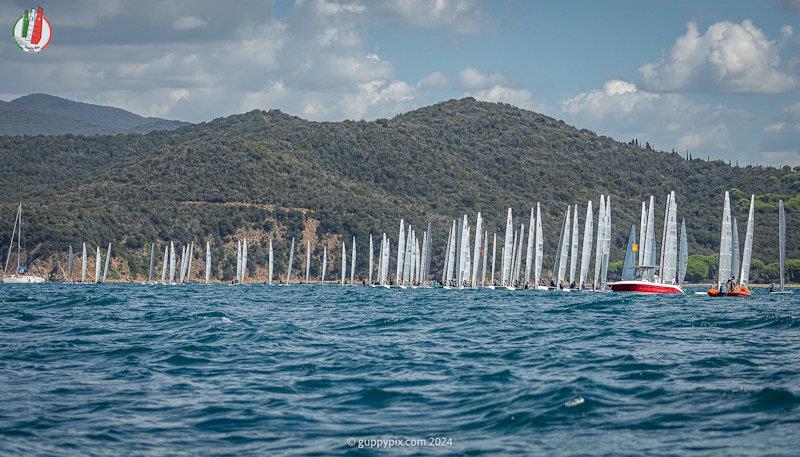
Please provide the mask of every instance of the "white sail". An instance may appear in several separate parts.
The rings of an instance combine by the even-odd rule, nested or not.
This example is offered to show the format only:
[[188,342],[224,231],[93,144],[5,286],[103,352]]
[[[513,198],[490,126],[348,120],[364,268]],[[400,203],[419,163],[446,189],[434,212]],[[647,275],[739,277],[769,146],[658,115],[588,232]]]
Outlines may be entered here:
[[271,237],[269,241],[268,262],[268,277],[267,281],[269,285],[272,285],[273,281],[274,266],[273,253],[273,241]]
[[740,248],[738,232],[738,223],[736,217],[732,217],[732,221],[731,264],[731,276],[733,276],[735,282],[739,282],[738,281],[740,270]]
[[308,284],[310,280],[310,263],[311,259],[310,246],[310,241],[307,241],[306,248],[305,274],[305,283]]
[[397,253],[397,260],[396,273],[395,278],[398,285],[402,283],[402,277],[404,261],[405,247],[405,238],[404,221],[405,220],[401,219],[400,223]]
[[[67,276],[65,279],[65,283],[72,282],[73,270],[74,255],[72,245],[69,245],[68,258]],[[151,261],[150,276],[152,279],[152,265],[153,261],[152,258],[153,252],[151,248]]]
[[487,266],[488,260],[488,231],[484,231],[483,237],[482,260],[481,274],[480,285],[482,286],[486,285]]
[[[723,285],[726,285],[731,273],[732,230],[732,224],[730,206],[729,192],[726,190],[725,195],[721,231],[720,251],[718,273],[718,288],[722,291]],[[723,292],[727,292],[727,288]]]
[[599,287],[603,253],[603,246],[605,223],[605,211],[606,207],[605,202],[605,196],[601,194],[600,199],[597,229],[595,252],[594,274],[593,289]]
[[571,206],[568,206],[565,215],[565,219],[561,242],[561,247],[559,253],[557,280],[556,285],[560,285],[564,280],[566,276],[569,252],[571,221]]
[[189,245],[188,251],[187,270],[186,280],[187,282],[191,282],[192,263],[193,259],[193,248],[194,244],[192,240]]
[[525,225],[521,224],[520,228],[516,258],[514,269],[514,274],[512,282],[519,284],[521,283],[522,271],[522,260],[523,248],[525,236]]
[[341,285],[345,285],[346,267],[347,267],[346,262],[346,255],[347,257],[346,246],[344,242],[342,244],[342,254],[341,275]]
[[350,275],[350,284],[353,285],[354,283],[354,276],[356,264],[356,239],[357,238],[353,237],[352,242],[351,264]]
[[410,224],[407,226],[406,241],[404,247],[405,252],[403,256],[404,260],[401,285],[404,285],[409,283],[411,279],[411,271],[413,259],[412,258],[412,247],[413,243],[414,233]]
[[450,250],[452,242],[453,231],[451,227],[448,233],[448,237],[445,252],[445,257],[442,272],[442,285],[449,285],[448,268],[450,261]]
[[[151,250],[149,266],[148,280],[148,284],[153,282],[153,278],[155,263],[155,243],[151,243]],[[72,250],[70,245],[70,255]],[[71,264],[70,266],[70,273],[71,271]]]
[[785,286],[785,262],[786,240],[786,224],[783,200],[779,200],[779,256],[780,278],[780,289],[783,293]]
[[511,272],[511,266],[513,243],[513,237],[514,233],[513,226],[512,209],[508,207],[505,235],[502,254],[502,273],[501,286],[508,286]]
[[[749,276],[751,263],[752,249],[754,230],[754,195],[751,195],[751,198],[746,231],[743,255],[741,264],[740,279],[741,284],[746,285],[749,281]],[[780,205],[782,209],[782,201]]]
[[98,245],[96,248],[95,269],[94,282],[98,283],[100,279],[101,267],[101,260],[102,260],[100,248]]
[[446,285],[450,285],[454,280],[455,261],[456,249],[456,221],[453,221],[451,232],[451,242],[449,243],[447,259],[448,259],[446,269]]
[[241,277],[242,266],[241,262],[242,258],[242,250],[241,239],[237,240],[237,246],[236,275],[235,282],[239,282]]
[[518,231],[514,230],[512,238],[512,248],[511,263],[510,272],[507,284],[509,286],[514,286],[514,278],[516,262],[517,247],[518,241]]
[[385,233],[383,235],[385,242],[385,248],[383,256],[383,267],[382,280],[381,284],[385,285],[387,283],[388,275],[388,270],[390,255],[390,249],[391,245],[389,240]]
[[666,202],[663,222],[661,244],[661,250],[659,262],[660,269],[659,273],[663,283],[663,273],[665,250],[667,233],[667,229],[668,217],[670,209],[671,201],[670,203],[671,194],[668,194],[666,198]]
[[490,284],[493,285],[496,283],[496,275],[495,271],[496,259],[496,245],[497,235],[496,231],[493,235],[492,252],[491,276]]
[[577,270],[578,250],[579,235],[578,232],[579,227],[578,214],[578,204],[574,205],[572,226],[571,241],[570,257],[569,280],[570,285],[574,284]]
[[369,239],[369,247],[368,280],[368,284],[371,285],[373,284],[373,257],[374,251],[372,234],[370,232]]
[[638,265],[642,266],[646,263],[645,250],[646,243],[645,243],[647,220],[647,209],[645,201],[642,201],[640,225],[639,238],[638,238],[640,245],[638,249]]
[[604,214],[604,221],[605,225],[604,234],[604,239],[603,256],[601,272],[600,287],[601,290],[606,290],[607,276],[609,262],[611,238],[611,214],[610,195],[606,199],[606,210]]
[[290,283],[293,259],[293,255],[295,242],[295,238],[293,237],[291,241],[289,259],[287,270],[286,281],[287,286]]
[[186,246],[181,247],[181,256],[179,266],[179,280],[178,282],[182,284],[184,281],[185,273],[186,251]]
[[206,249],[205,264],[205,284],[209,284],[211,272],[211,256],[210,243],[211,242],[207,241]]
[[661,266],[661,281],[666,284],[675,284],[676,282],[678,247],[677,218],[677,206],[675,198],[675,193],[671,192],[669,199],[669,205],[667,214],[665,215],[666,223],[666,233],[664,239],[664,245],[662,249],[662,254],[663,262]]
[[247,243],[247,239],[245,238],[242,245],[242,269],[240,282],[244,285],[247,272],[247,262],[248,258]]
[[175,283],[176,266],[176,255],[173,241],[170,241],[170,248],[169,281],[170,285]]
[[[655,245],[654,236],[655,232],[654,223],[654,198],[651,194],[648,208],[645,237],[642,241],[644,242],[643,251],[644,251],[643,258],[643,266],[654,266],[655,256]],[[646,271],[646,275],[648,279],[653,280],[653,272],[651,269]]]
[[685,278],[688,265],[688,243],[686,231],[685,219],[682,219],[679,240],[679,250],[678,273],[678,283],[683,285]]
[[86,282],[87,272],[87,263],[88,265],[87,258],[88,260],[87,254],[86,243],[83,243],[82,251],[82,255],[81,278],[81,282],[84,283]]
[[541,278],[541,274],[543,262],[543,227],[541,215],[540,204],[541,203],[537,202],[536,217],[536,233],[535,244],[534,267],[534,280],[535,286],[539,286]]
[[458,287],[462,289],[467,281],[468,273],[470,270],[470,256],[469,252],[470,238],[470,229],[466,215],[463,217],[462,228],[460,260],[461,264]]
[[166,276],[169,259],[169,253],[168,249],[169,249],[168,245],[165,245],[165,248],[163,262],[161,277],[161,282],[162,284],[166,282]]
[[102,278],[102,282],[104,282],[105,283],[107,278],[109,267],[111,255],[111,243],[109,243],[108,246],[107,250],[107,254],[105,260]]
[[581,265],[579,277],[579,288],[585,287],[585,283],[587,278],[591,259],[591,254],[593,234],[593,215],[592,202],[588,200],[584,227],[581,260]]
[[320,280],[321,284],[324,284],[326,275],[327,263],[327,246],[323,246],[323,254],[321,270],[321,278]]
[[476,221],[474,245],[472,260],[472,266],[470,278],[470,287],[477,287],[479,281],[478,279],[481,249],[483,243],[481,236],[483,233],[481,213],[479,211]]
[[524,283],[525,287],[529,286],[531,273],[533,266],[533,250],[535,238],[535,216],[534,209],[532,206],[530,214],[528,229],[528,236],[527,240],[525,262]]

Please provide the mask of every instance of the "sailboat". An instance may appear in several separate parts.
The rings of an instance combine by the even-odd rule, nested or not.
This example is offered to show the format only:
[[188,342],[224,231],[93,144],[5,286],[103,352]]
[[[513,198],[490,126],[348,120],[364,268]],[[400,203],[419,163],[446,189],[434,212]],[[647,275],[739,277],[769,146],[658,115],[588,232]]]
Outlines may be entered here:
[[[645,220],[644,203],[642,207],[642,223],[640,227],[644,227],[644,252],[640,253],[640,247],[636,242],[636,228],[632,225],[629,235],[621,280],[610,284],[611,290],[615,292],[650,294],[684,294],[678,280],[678,245],[677,206],[675,193],[671,192],[667,197],[662,237],[662,251],[659,264],[656,264],[656,254],[654,212],[654,197],[650,196],[650,203]],[[639,278],[635,278],[635,273],[637,269],[641,272]],[[611,217],[608,210],[606,216]],[[636,253],[640,254],[638,260]]]
[[785,289],[785,262],[786,240],[786,224],[783,200],[779,200],[779,256],[780,278],[780,290],[777,291],[773,290],[769,292],[772,294],[791,294],[794,292]]
[[[28,273],[30,267],[21,264],[22,252],[22,207],[20,202],[15,220],[4,269],[4,275],[1,282],[8,284],[29,284],[42,283],[47,282],[45,278]],[[14,245],[15,233],[17,236],[17,245],[16,268],[14,274],[7,275],[8,268]]]
[[733,242],[733,222],[731,217],[729,192],[726,191],[724,201],[721,233],[720,254],[717,286],[710,288],[707,292],[708,295],[713,297],[726,296],[745,296],[750,295],[750,291],[746,286],[736,284],[732,275],[732,257],[734,253]]

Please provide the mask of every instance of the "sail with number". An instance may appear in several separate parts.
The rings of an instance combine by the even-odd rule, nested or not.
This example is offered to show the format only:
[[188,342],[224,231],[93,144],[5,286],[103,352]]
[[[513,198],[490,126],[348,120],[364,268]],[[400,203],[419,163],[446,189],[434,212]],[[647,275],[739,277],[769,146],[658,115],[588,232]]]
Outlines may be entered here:
[[405,238],[404,221],[405,220],[401,219],[400,223],[397,253],[397,262],[395,280],[398,285],[402,283],[402,277],[404,261],[405,247]]
[[479,211],[476,220],[473,254],[472,257],[472,266],[469,283],[471,287],[478,287],[478,279],[480,259],[481,249],[483,243],[481,237],[483,233],[482,222],[482,216]]
[[[345,285],[346,268],[347,267],[346,262],[346,257],[347,255],[346,246],[344,242],[342,244],[342,253],[341,274],[341,279],[340,283],[341,285]],[[399,244],[398,247],[400,246]]]
[[561,243],[561,247],[559,251],[558,278],[556,285],[561,284],[566,278],[569,256],[570,238],[571,240],[570,234],[572,226],[571,221],[571,206],[567,206],[562,238]]
[[165,248],[163,262],[161,277],[161,282],[163,285],[166,281],[166,275],[168,266],[169,258],[169,253],[168,249],[169,249],[168,245],[165,245]]

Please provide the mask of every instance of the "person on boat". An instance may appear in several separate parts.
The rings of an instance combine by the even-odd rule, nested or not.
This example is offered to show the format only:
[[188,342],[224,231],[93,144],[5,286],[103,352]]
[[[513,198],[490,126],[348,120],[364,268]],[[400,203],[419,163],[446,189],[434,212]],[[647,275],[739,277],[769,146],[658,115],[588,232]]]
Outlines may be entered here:
[[775,284],[773,283],[771,283],[769,287],[769,288],[768,292],[771,293],[773,292]]
[[733,276],[731,276],[727,282],[726,287],[726,292],[729,292],[733,290],[735,284],[735,280]]
[[569,288],[571,289],[575,289],[576,287],[576,286],[575,282],[571,282],[573,283],[570,283]]
[[550,286],[553,288],[557,287],[556,286],[556,284],[554,280],[551,280]]

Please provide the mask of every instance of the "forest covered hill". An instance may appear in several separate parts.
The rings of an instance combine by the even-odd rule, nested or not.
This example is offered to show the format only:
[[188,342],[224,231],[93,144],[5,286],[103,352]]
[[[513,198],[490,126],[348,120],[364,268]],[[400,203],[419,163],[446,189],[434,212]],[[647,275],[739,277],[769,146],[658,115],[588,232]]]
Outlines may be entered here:
[[152,117],[143,117],[119,108],[78,102],[45,94],[29,94],[7,102],[0,101],[0,135],[46,135],[79,134],[86,135],[124,133],[146,133],[156,130],[171,130],[189,123]]
[[[579,204],[581,230],[587,199],[597,203],[600,194],[611,195],[613,219],[611,262],[620,260],[630,225],[638,226],[641,201],[655,194],[658,228],[668,191],[676,191],[679,218],[686,218],[693,280],[714,274],[724,190],[731,190],[733,209],[739,217],[742,243],[750,193],[757,195],[753,278],[773,276],[777,255],[777,201],[782,197],[786,202],[790,258],[800,258],[800,237],[794,234],[800,218],[800,170],[752,166],[737,167],[721,161],[706,161],[628,144],[573,127],[551,117],[500,104],[465,98],[425,107],[392,118],[373,121],[311,122],[276,111],[253,111],[167,131],[118,135],[1,136],[0,149],[7,165],[0,170],[0,242],[7,246],[17,202],[24,202],[25,239],[35,267],[56,273],[68,246],[114,244],[115,258],[110,276],[127,278],[145,275],[151,242],[177,241],[212,242],[216,278],[233,278],[236,237],[248,236],[250,274],[263,274],[268,238],[275,238],[276,265],[285,265],[289,239],[310,240],[317,260],[325,243],[334,254],[342,241],[357,237],[359,271],[366,271],[368,234],[386,232],[395,243],[400,217],[421,230],[429,222],[433,223],[434,273],[440,271],[449,222],[466,212],[472,224],[480,210],[490,233],[504,229],[506,208],[514,209],[515,223],[526,222],[531,206],[542,203],[547,271],[551,264],[562,215],[568,204]],[[328,271],[335,276],[339,263],[331,255]],[[319,272],[319,261],[313,262],[312,273]]]

